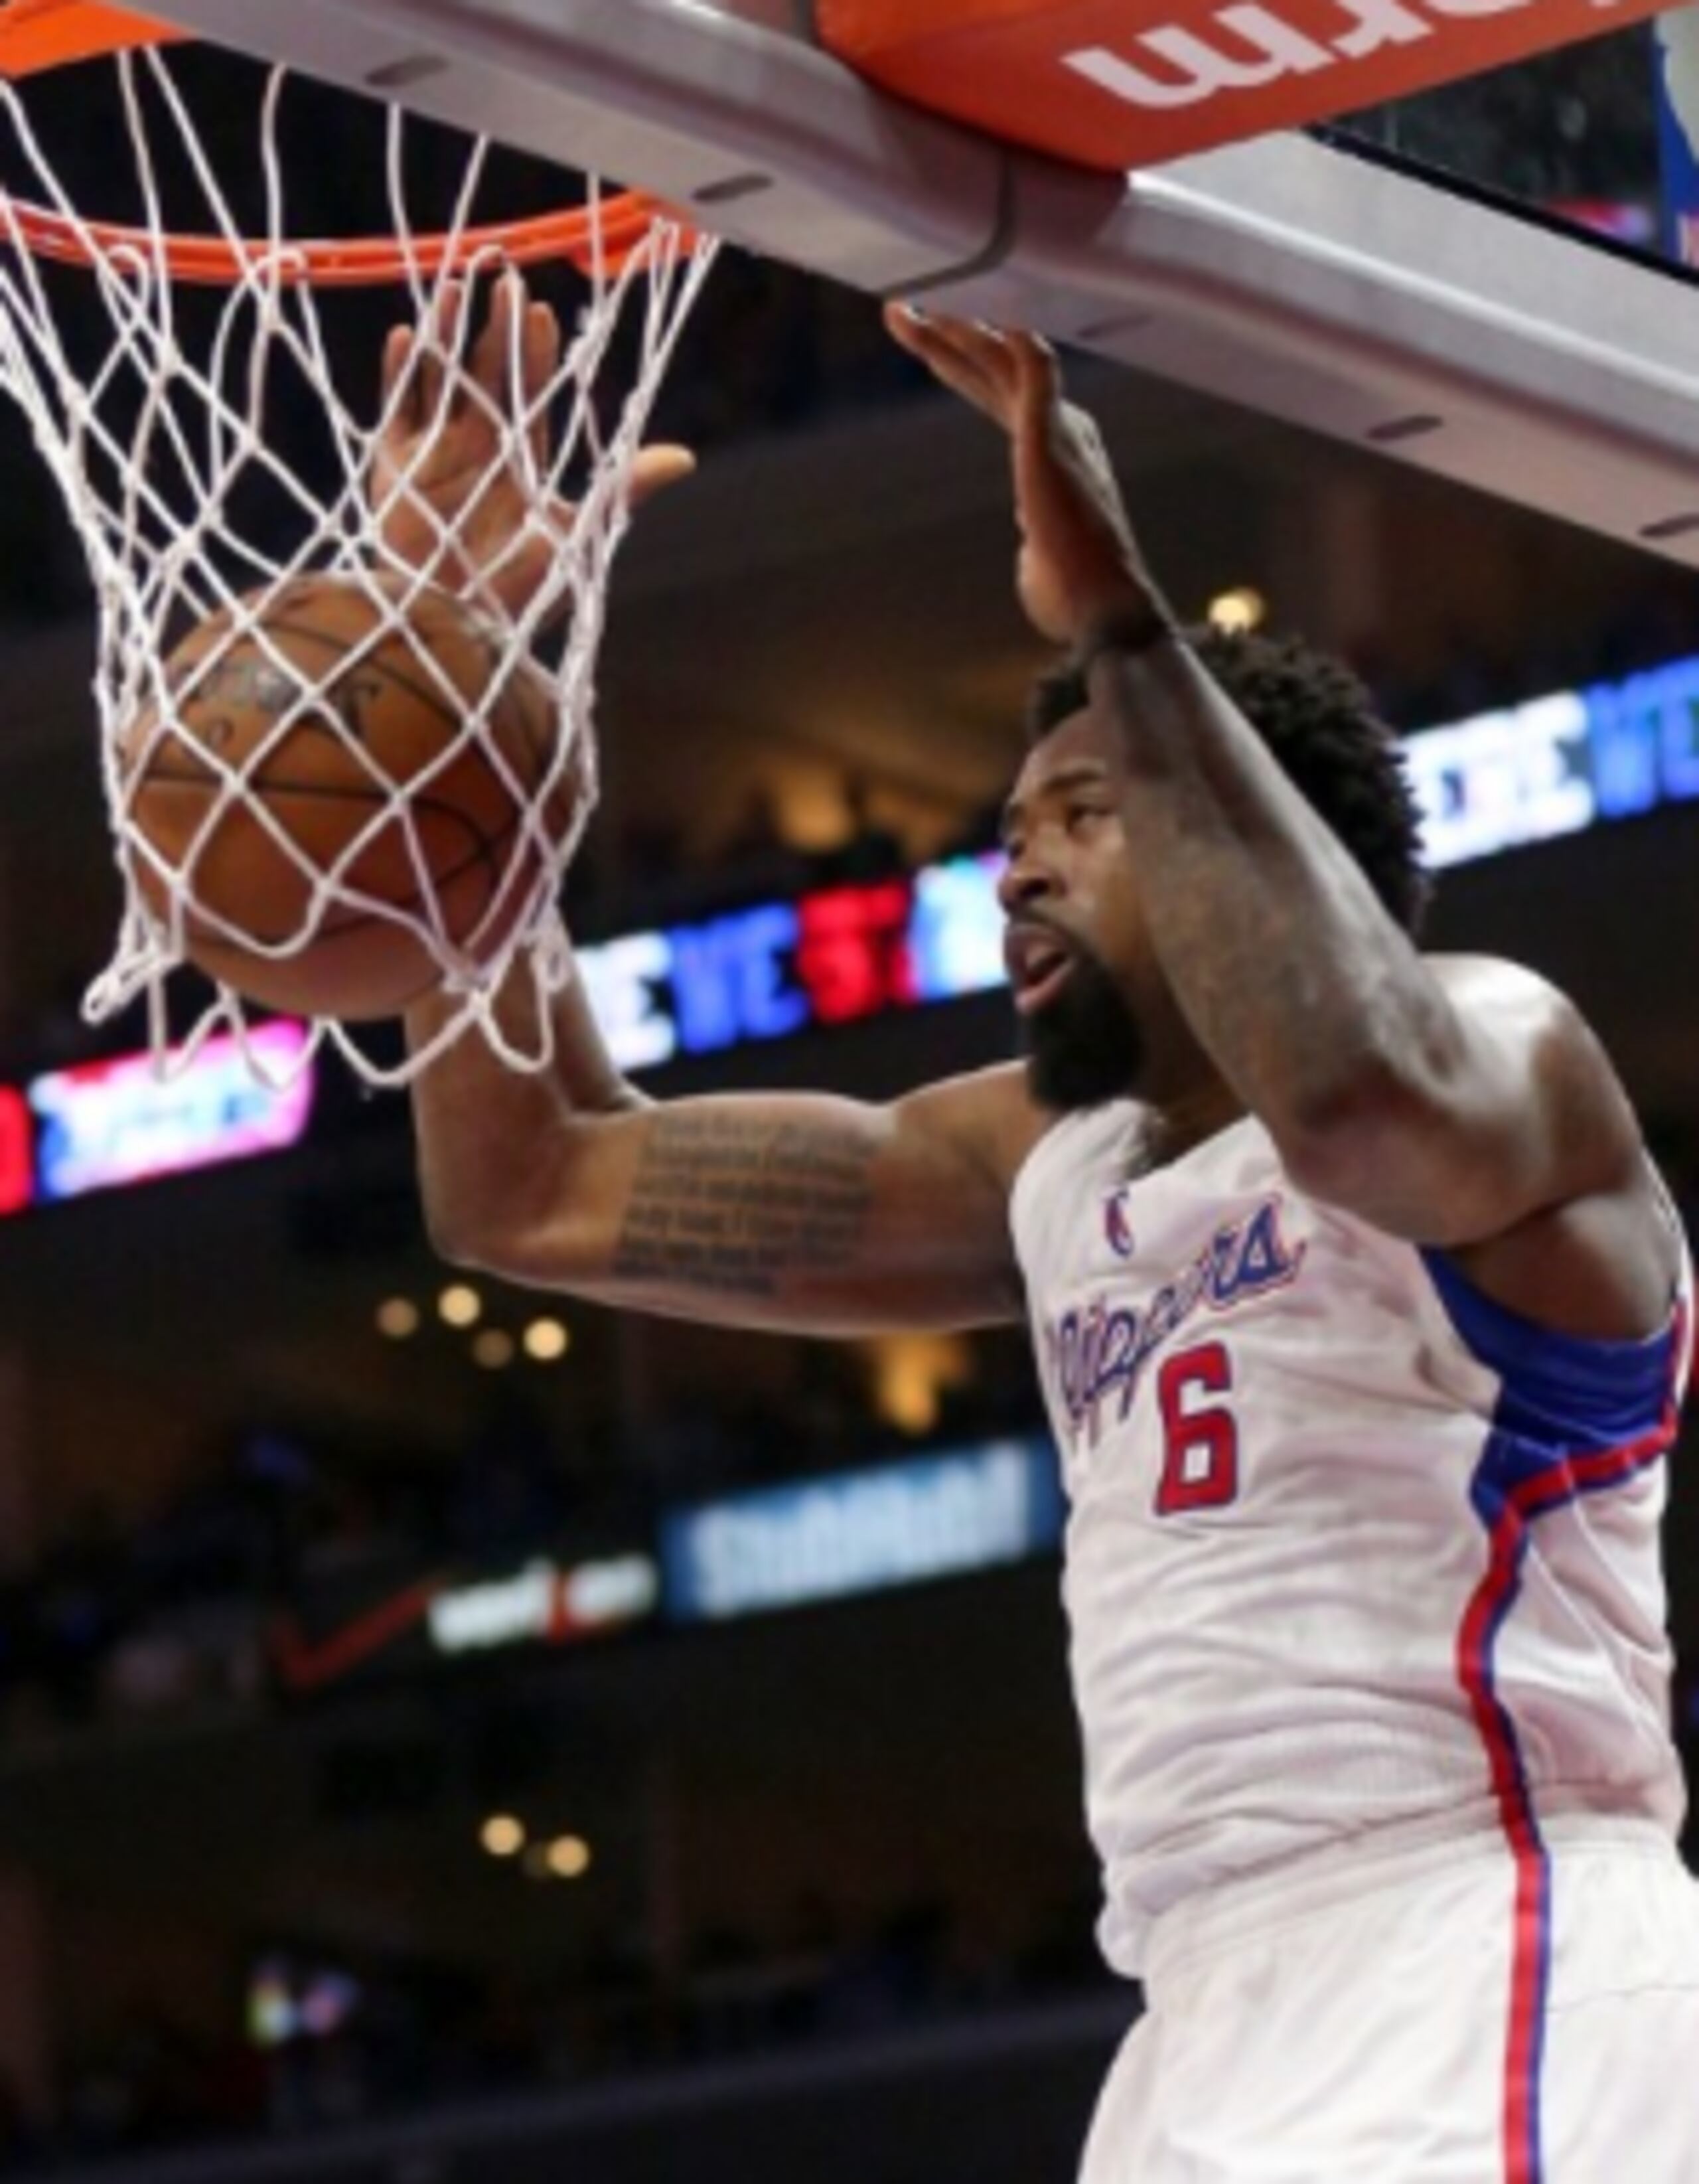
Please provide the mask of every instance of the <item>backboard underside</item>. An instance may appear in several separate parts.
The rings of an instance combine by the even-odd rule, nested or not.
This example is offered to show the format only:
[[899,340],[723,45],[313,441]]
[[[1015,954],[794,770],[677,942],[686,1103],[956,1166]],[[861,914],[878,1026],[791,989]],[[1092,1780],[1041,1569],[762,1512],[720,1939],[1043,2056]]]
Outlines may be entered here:
[[922,296],[942,309],[1031,325],[1068,341],[1699,566],[1699,292],[1308,138],[1278,135],[1120,178],[1067,167],[920,113],[873,89],[807,39],[791,0],[166,0],[164,13],[189,30],[676,200],[733,241],[876,293]]

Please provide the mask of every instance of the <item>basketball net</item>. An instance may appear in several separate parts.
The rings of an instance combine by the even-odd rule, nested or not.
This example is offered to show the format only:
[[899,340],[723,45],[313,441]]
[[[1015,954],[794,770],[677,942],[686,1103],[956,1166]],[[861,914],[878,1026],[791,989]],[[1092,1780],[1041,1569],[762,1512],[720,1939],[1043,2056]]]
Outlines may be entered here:
[[[108,226],[75,204],[30,117],[29,80],[0,81],[0,125],[35,203],[0,193],[0,384],[20,406],[71,511],[92,577],[99,622],[95,680],[105,790],[125,901],[114,957],[86,993],[84,1014],[98,1024],[146,996],[158,1066],[184,1067],[214,1030],[234,1032],[258,1080],[274,1084],[238,994],[221,984],[191,1027],[172,1022],[166,987],[196,933],[283,959],[309,945],[331,920],[389,919],[427,947],[451,1006],[431,1042],[399,1061],[354,1026],[318,1020],[298,1068],[328,1040],[368,1084],[402,1084],[474,1027],[512,1067],[538,1070],[552,1059],[548,1006],[535,1010],[539,1044],[515,1045],[494,1011],[498,989],[528,972],[544,1005],[571,973],[557,897],[593,795],[590,727],[610,563],[627,522],[630,476],[664,371],[713,254],[699,238],[647,203],[600,194],[571,218],[494,228],[475,224],[487,145],[470,141],[447,232],[421,235],[408,214],[407,116],[392,106],[384,122],[392,237],[347,245],[291,241],[278,122],[292,81],[281,68],[266,76],[260,139],[251,149],[264,185],[264,233],[244,235],[165,49],[146,42],[78,67],[117,70],[140,223]],[[521,782],[475,705],[459,733],[481,746],[521,805],[497,901],[523,888],[523,911],[493,946],[444,929],[403,784],[379,782],[370,825],[327,871],[314,867],[253,786],[268,750],[304,718],[325,718],[345,656],[320,682],[265,638],[267,605],[306,574],[362,585],[375,612],[361,654],[404,641],[458,717],[470,709],[414,633],[409,609],[465,566],[454,528],[439,526],[423,566],[404,565],[385,543],[385,518],[410,491],[416,463],[388,477],[376,461],[408,386],[379,397],[375,348],[363,389],[341,387],[330,302],[346,285],[393,284],[396,319],[412,316],[417,358],[452,316],[448,288],[568,248],[579,265],[584,296],[546,387],[524,386],[514,313],[510,398],[499,418],[451,354],[432,377],[441,419],[455,402],[483,399],[495,432],[489,476],[518,474],[549,549],[550,574],[521,610],[507,610],[486,587],[471,600],[488,638],[494,692],[536,660],[548,677],[559,732],[543,777]],[[221,768],[205,824],[180,864],[164,858],[135,822],[138,722],[150,745],[172,734],[191,687],[172,690],[164,662],[181,637],[216,613],[228,618],[191,684],[240,649],[293,680],[288,710],[248,760]],[[297,931],[256,940],[197,898],[197,856],[224,817],[237,811],[301,865],[308,906]],[[421,883],[409,905],[370,897],[350,877],[363,845],[398,826]],[[190,176],[201,214],[167,227],[162,204],[166,170],[178,195]],[[563,784],[572,784],[577,822],[558,839]]]

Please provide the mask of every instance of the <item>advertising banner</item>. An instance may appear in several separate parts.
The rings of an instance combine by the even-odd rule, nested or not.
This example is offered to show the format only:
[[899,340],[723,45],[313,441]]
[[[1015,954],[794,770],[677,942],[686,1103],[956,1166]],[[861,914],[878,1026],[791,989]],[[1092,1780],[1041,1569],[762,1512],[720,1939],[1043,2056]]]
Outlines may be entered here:
[[1648,19],[1660,13],[1660,0],[816,0],[822,40],[838,58],[885,88],[994,136],[1089,167],[1122,171],[1346,114]]
[[1054,1455],[1046,1439],[1036,1437],[992,1442],[938,1456],[735,1495],[667,1518],[662,1533],[665,1613],[674,1622],[716,1621],[879,1591],[1019,1562],[1054,1549],[1061,1535],[1064,1507]]

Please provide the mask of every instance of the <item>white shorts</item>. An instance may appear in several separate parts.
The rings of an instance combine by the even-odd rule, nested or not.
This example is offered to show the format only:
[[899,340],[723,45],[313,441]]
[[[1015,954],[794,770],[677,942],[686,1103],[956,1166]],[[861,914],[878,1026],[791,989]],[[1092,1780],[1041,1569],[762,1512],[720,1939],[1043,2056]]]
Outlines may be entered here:
[[1145,1970],[1148,2012],[1130,2033],[1099,2100],[1081,2184],[1699,2184],[1699,1887],[1650,1823],[1573,1815],[1545,1826],[1544,1888],[1533,1897],[1503,1836],[1473,1835],[1390,1856],[1359,1847],[1192,1898],[1156,1921]]

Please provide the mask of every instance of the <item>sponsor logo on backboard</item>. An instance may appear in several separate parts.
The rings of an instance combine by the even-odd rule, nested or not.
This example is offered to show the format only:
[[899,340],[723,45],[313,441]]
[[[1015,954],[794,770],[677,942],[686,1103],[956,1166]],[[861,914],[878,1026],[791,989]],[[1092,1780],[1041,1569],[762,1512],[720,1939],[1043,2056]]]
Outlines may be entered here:
[[1000,136],[1088,165],[1124,170],[1351,111],[1516,60],[1661,13],[1665,0],[1173,0],[1150,9],[1130,9],[1122,0],[818,0],[822,38],[842,59],[902,95]]

